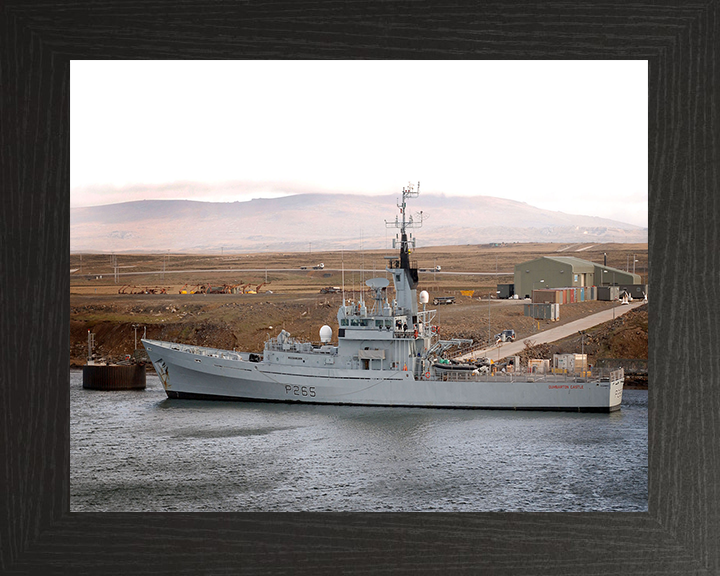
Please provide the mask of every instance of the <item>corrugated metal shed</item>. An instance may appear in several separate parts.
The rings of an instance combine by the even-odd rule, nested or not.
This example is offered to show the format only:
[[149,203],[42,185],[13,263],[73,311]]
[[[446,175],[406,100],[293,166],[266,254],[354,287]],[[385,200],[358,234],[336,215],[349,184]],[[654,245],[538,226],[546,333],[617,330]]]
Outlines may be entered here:
[[595,263],[575,257],[561,256],[563,257],[553,256],[546,256],[540,260],[545,260],[554,261],[567,266],[571,266],[575,272],[593,272],[594,270]]
[[516,265],[514,277],[515,292],[521,298],[530,297],[533,290],[566,287],[578,287],[591,286],[595,284],[595,263],[569,256],[547,256]]
[[[540,290],[556,288],[583,288],[595,286],[628,284],[632,285],[640,283],[640,276],[621,270],[571,256],[546,256],[522,263],[515,266],[514,275],[514,292],[521,298],[530,297],[533,290]],[[589,300],[587,294],[583,294],[578,298],[573,294],[574,301]]]

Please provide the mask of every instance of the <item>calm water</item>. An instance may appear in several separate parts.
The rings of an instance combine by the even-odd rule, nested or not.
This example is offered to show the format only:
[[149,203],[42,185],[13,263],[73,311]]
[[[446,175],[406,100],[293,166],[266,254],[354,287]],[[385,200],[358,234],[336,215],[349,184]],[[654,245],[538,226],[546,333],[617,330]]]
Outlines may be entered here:
[[83,390],[81,371],[71,371],[71,511],[648,511],[647,452],[648,391],[624,391],[622,411],[611,414],[386,408],[169,400],[156,376],[148,375],[146,391],[108,392]]

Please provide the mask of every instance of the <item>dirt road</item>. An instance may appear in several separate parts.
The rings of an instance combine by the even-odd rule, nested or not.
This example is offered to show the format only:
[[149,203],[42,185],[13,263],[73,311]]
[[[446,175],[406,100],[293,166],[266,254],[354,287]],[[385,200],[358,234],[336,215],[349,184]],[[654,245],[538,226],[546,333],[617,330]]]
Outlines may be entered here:
[[456,360],[467,360],[471,358],[488,357],[495,361],[518,354],[524,349],[527,343],[534,344],[548,343],[562,339],[610,320],[638,307],[644,305],[643,300],[626,305],[620,305],[588,316],[560,326],[537,333],[511,343],[502,343],[497,346],[479,350],[457,357]]

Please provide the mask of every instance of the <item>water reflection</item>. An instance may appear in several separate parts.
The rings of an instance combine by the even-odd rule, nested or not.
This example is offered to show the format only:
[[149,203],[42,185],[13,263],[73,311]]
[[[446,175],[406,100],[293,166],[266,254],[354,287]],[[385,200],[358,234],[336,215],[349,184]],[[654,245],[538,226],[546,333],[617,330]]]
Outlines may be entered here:
[[141,392],[102,392],[82,390],[81,373],[71,375],[71,507],[72,511],[235,510],[337,510],[366,511],[399,510],[488,511],[492,510],[561,511],[608,510],[647,511],[647,391],[626,391],[622,411],[610,414],[366,407],[174,400],[167,399],[156,377],[148,376],[148,388]]

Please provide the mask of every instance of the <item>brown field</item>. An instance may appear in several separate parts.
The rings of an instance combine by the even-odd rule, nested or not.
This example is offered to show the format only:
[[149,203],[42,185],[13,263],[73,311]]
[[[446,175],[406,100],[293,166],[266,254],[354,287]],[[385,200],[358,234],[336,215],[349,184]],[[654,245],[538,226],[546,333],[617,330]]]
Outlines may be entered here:
[[[324,286],[342,284],[341,267],[345,268],[345,290],[359,289],[364,280],[376,275],[385,276],[385,256],[396,256],[395,250],[367,251],[227,254],[221,255],[151,254],[124,254],[116,256],[119,275],[116,283],[113,275],[113,255],[71,254],[71,269],[78,269],[71,276],[71,294],[116,294],[122,286],[165,288],[167,292],[177,294],[184,285],[208,284],[213,285],[250,283],[253,287],[267,282],[261,289],[285,293],[312,293]],[[514,266],[519,263],[546,255],[573,256],[597,262],[603,262],[603,253],[607,253],[607,265],[625,270],[628,263],[631,271],[633,255],[637,260],[634,270],[647,281],[648,269],[648,244],[599,244],[580,251],[582,244],[566,250],[568,244],[535,243],[527,244],[449,246],[419,248],[411,255],[420,268],[432,269],[436,264],[442,266],[442,273],[420,273],[421,286],[433,295],[462,290],[476,290],[494,293],[496,283],[513,283]],[[445,273],[478,272],[492,275],[488,277]],[[311,270],[312,265],[323,262],[327,270]],[[272,272],[282,268],[293,269],[289,272]],[[223,272],[222,269],[238,269],[238,272]],[[202,270],[202,272],[181,272],[184,270]],[[308,270],[300,270],[300,266],[308,266]],[[364,273],[350,271],[365,269]]]
[[[146,328],[148,337],[222,348],[260,351],[265,340],[283,328],[296,336],[315,341],[323,324],[336,328],[335,316],[342,299],[340,294],[320,294],[320,287],[342,285],[341,267],[345,268],[344,281],[346,298],[357,296],[366,279],[384,275],[384,255],[396,256],[395,250],[367,251],[205,255],[161,254],[125,254],[117,256],[118,272],[142,272],[138,275],[120,275],[115,281],[112,255],[72,254],[70,293],[71,315],[71,365],[81,365],[86,361],[88,329],[95,333],[96,351],[100,357],[115,361],[134,349],[134,324],[139,326],[138,339]],[[636,256],[635,270],[647,283],[648,265],[647,244],[600,244],[578,252],[574,248],[559,252],[568,245],[537,244],[480,245],[419,248],[411,255],[421,269],[441,265],[443,273],[421,272],[419,290],[427,290],[432,296],[455,295],[457,304],[437,307],[436,323],[441,326],[443,337],[462,337],[481,342],[503,329],[513,328],[519,338],[557,324],[547,321],[535,321],[523,315],[523,301],[488,300],[498,283],[511,283],[515,264],[545,255],[569,255],[601,263],[606,252],[608,265],[622,269]],[[226,284],[248,284],[254,289],[260,286],[259,294],[179,294],[180,289],[201,284],[215,286]],[[586,302],[561,306],[560,324],[611,306],[610,302]],[[619,352],[608,345],[600,354],[617,354],[630,358],[643,357],[647,358],[646,311],[645,330],[638,338],[639,346],[628,344]],[[148,288],[165,290],[165,294],[117,294],[125,286],[125,291],[138,291]],[[324,270],[300,270],[301,266],[311,267],[321,261],[326,265]],[[488,276],[473,276],[462,272],[492,273]],[[472,296],[461,295],[460,291],[474,291]],[[292,271],[273,272],[278,268],[286,268]]]

